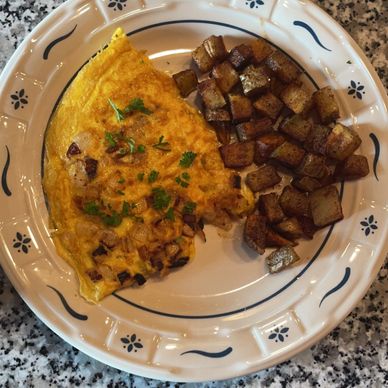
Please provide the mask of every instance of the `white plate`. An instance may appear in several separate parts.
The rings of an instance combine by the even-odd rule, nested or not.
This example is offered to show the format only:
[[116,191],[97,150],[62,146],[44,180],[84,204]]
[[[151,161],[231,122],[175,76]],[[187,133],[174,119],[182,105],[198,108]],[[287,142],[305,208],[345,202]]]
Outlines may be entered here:
[[[379,270],[387,249],[387,174],[384,168],[388,163],[386,143],[388,123],[386,95],[376,74],[352,39],[330,18],[310,2],[291,0],[268,1],[220,0],[207,1],[117,0],[74,0],[63,4],[33,31],[14,55],[1,76],[0,111],[0,235],[2,242],[1,264],[17,290],[37,316],[66,341],[94,358],[128,372],[164,380],[195,381],[222,379],[247,374],[283,361],[316,342],[339,324],[365,293]],[[171,72],[187,67],[190,62],[190,51],[211,34],[223,34],[229,47],[259,35],[267,38],[294,58],[308,73],[311,86],[332,85],[341,104],[342,122],[357,129],[363,140],[361,152],[369,158],[372,173],[360,182],[346,183],[342,188],[345,220],[336,226],[321,231],[313,242],[303,243],[297,248],[304,261],[281,274],[269,276],[261,258],[254,258],[238,238],[220,238],[214,229],[207,229],[208,244],[197,243],[196,261],[161,281],[150,281],[145,288],[122,290],[96,306],[86,303],[78,294],[78,285],[73,272],[56,253],[47,228],[47,212],[41,186],[41,159],[44,133],[51,113],[63,90],[82,65],[105,44],[117,26],[123,26],[137,48],[146,49],[159,68]]]

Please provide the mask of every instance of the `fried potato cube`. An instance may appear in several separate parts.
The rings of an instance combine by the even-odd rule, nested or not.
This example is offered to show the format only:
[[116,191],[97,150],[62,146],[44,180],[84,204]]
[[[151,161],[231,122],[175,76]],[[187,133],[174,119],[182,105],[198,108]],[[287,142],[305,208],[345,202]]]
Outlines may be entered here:
[[300,224],[303,231],[304,238],[309,239],[309,240],[313,239],[314,235],[317,231],[319,228],[316,226],[315,225],[312,219],[308,217],[298,217],[298,220]]
[[301,115],[294,115],[293,116],[285,118],[281,123],[279,127],[280,131],[297,140],[301,142],[304,142],[308,136],[312,128],[312,123],[308,120],[304,119]]
[[277,232],[283,236],[288,239],[293,240],[300,238],[304,235],[303,230],[297,218],[296,217],[292,217],[284,220],[274,226],[274,228]]
[[266,222],[266,218],[260,215],[258,211],[255,212],[247,216],[244,228],[244,234],[243,232],[244,239],[248,246],[260,254],[263,254],[265,251],[266,241],[267,227]]
[[302,148],[292,143],[285,141],[277,148],[273,151],[270,157],[274,159],[286,167],[295,168],[299,166],[304,158],[305,152]]
[[329,135],[327,139],[326,148],[326,155],[334,159],[342,161],[350,157],[353,153],[361,144],[361,140],[358,134],[353,130],[338,123],[337,123]]
[[266,241],[266,247],[271,248],[276,247],[295,246],[298,244],[293,241],[289,241],[291,240],[287,239],[269,227],[267,230]]
[[232,131],[231,127],[231,123],[227,121],[217,121],[211,123],[215,130],[217,137],[218,141],[223,145],[229,144],[231,139],[231,131]]
[[272,127],[272,120],[268,118],[259,119],[253,120],[236,125],[236,130],[237,136],[240,141],[252,140],[271,131]]
[[332,89],[328,86],[315,92],[313,96],[313,100],[317,109],[320,119],[323,124],[327,124],[336,120],[340,117],[339,107],[335,97]]
[[267,219],[270,224],[274,224],[278,223],[284,219],[285,217],[284,213],[279,203],[279,196],[275,193],[268,193],[270,194],[260,195],[258,205],[260,212],[267,217]]
[[199,70],[203,73],[210,71],[216,62],[214,58],[210,57],[210,56],[207,52],[203,44],[202,45],[195,49],[192,53],[192,57]]
[[187,70],[182,71],[173,75],[173,78],[179,90],[182,97],[186,97],[197,88],[198,81],[196,73],[192,70],[191,69],[187,69]]
[[224,162],[225,167],[230,168],[241,168],[249,166],[253,163],[254,151],[254,144],[253,140],[248,142],[244,142],[234,143],[222,146],[218,149],[220,149],[221,156]]
[[217,36],[213,35],[203,41],[203,45],[205,49],[211,58],[212,58],[217,62],[224,60],[228,55],[228,53],[225,46],[224,41],[222,36]]
[[334,174],[336,178],[348,180],[352,180],[359,179],[368,175],[369,173],[369,168],[368,161],[366,157],[362,155],[352,155],[344,161],[340,163],[336,166],[336,169]]
[[215,80],[222,93],[228,93],[239,81],[239,75],[233,67],[228,61],[224,61],[213,68],[212,72],[212,76]]
[[292,247],[286,246],[288,247],[282,247],[277,250],[273,252],[265,259],[270,273],[275,273],[280,271],[300,260],[300,258],[297,254]]
[[310,176],[302,176],[304,177],[295,178],[292,180],[291,185],[297,189],[303,192],[312,192],[322,187],[322,184],[317,179],[309,177]]
[[218,109],[208,109],[208,107],[205,111],[205,117],[208,122],[227,122],[231,120],[230,114],[228,110],[222,108]]
[[234,122],[238,122],[245,121],[250,119],[253,113],[253,107],[250,99],[242,95],[234,94],[229,94],[228,97],[230,108]]
[[262,115],[267,116],[274,120],[278,117],[283,105],[282,101],[273,94],[269,92],[264,95],[260,96],[254,103],[254,108]]
[[286,141],[284,137],[280,134],[276,132],[272,132],[262,136],[257,139],[255,143],[255,149],[254,162],[259,165],[267,161],[270,157],[273,151]]
[[326,152],[326,145],[327,139],[331,131],[331,129],[327,127],[320,125],[314,125],[307,138],[304,144],[305,149],[311,152],[324,155]]
[[328,174],[328,169],[326,165],[326,158],[323,156],[309,153],[303,158],[302,162],[296,170],[297,174],[310,177],[319,179],[322,178]]
[[297,80],[301,72],[292,60],[283,53],[277,50],[270,55],[266,58],[266,64],[277,77],[283,82],[287,83],[291,83]]
[[273,51],[273,49],[269,43],[263,39],[259,38],[254,41],[251,44],[252,51],[253,55],[252,60],[255,64],[259,64],[263,62]]
[[226,101],[221,91],[218,87],[214,79],[208,79],[203,81],[198,84],[198,91],[206,107],[210,109],[216,109],[224,107],[226,105]]
[[228,59],[231,64],[237,69],[240,69],[246,66],[249,62],[253,55],[253,51],[251,46],[246,44],[242,44],[233,48],[230,53]]
[[261,167],[257,170],[251,172],[247,174],[245,182],[250,189],[255,193],[274,186],[280,182],[281,178],[277,171],[272,165],[266,165]]
[[279,80],[279,79],[274,76],[271,76],[270,87],[269,89],[273,95],[274,94],[276,97],[280,98],[280,96],[283,90],[285,89],[286,85]]
[[279,202],[282,209],[286,215],[290,217],[294,216],[298,217],[302,216],[306,217],[310,217],[311,213],[310,214],[309,199],[306,194],[302,193],[290,186],[285,186],[282,193],[279,198]]
[[323,227],[334,223],[343,219],[343,214],[339,194],[337,188],[334,186],[327,186],[317,190],[310,194],[310,204],[312,216],[314,224],[318,227]]
[[240,74],[240,78],[242,85],[244,94],[249,97],[251,97],[268,89],[270,85],[270,79],[267,72],[266,68],[262,66],[258,67],[250,65]]
[[284,104],[296,114],[300,114],[304,112],[307,112],[312,105],[312,101],[310,93],[307,92],[303,86],[298,85],[291,83],[281,92],[280,97]]

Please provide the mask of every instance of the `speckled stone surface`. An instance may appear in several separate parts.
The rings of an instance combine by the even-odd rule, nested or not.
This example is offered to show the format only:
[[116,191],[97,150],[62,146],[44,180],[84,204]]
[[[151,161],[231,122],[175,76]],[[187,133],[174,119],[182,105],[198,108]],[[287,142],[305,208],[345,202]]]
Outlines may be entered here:
[[[388,338],[387,305],[388,295],[387,278],[388,266],[387,261],[368,293],[349,316],[329,335],[316,345],[283,364],[246,377],[227,381],[188,385],[198,387],[244,386],[253,387],[377,387],[388,386],[388,359],[387,348]],[[21,386],[30,387],[52,386],[137,387],[147,386],[156,387],[174,386],[178,384],[155,381],[127,374],[93,360],[68,344],[52,332],[34,315],[17,294],[0,268],[0,386],[9,387]],[[339,22],[355,39],[370,59],[386,87],[388,86],[388,46],[386,42],[388,34],[388,4],[386,0],[352,1],[323,1],[315,1]],[[0,0],[0,70],[30,30],[63,1],[59,0]]]

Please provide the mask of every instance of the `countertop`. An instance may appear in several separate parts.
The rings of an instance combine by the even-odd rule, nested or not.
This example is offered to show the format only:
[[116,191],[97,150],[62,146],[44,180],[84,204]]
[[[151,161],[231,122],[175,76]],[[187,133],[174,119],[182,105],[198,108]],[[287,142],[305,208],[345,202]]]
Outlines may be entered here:
[[[245,377],[227,381],[187,385],[199,387],[242,386],[251,387],[304,387],[308,386],[365,387],[382,387],[388,385],[388,368],[387,277],[388,265],[387,260],[369,291],[352,312],[338,327],[316,345],[282,364]],[[65,342],[44,325],[31,311],[18,295],[0,267],[0,386],[9,387],[22,386],[29,387],[54,386],[137,387],[148,386],[157,387],[178,386],[178,384],[157,381],[131,375],[107,366],[85,355]],[[387,67],[388,5],[386,0],[353,1],[324,1],[314,1],[336,19],[354,38],[372,62],[384,84],[388,87],[388,71]],[[61,4],[63,0],[0,0],[0,71],[24,38],[45,16]]]

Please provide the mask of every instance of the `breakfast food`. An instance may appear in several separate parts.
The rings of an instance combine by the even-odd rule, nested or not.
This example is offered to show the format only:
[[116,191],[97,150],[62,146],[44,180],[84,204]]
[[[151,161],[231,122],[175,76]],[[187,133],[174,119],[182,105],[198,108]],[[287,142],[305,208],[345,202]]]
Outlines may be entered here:
[[[329,86],[311,93],[300,80],[301,70],[290,58],[263,39],[258,39],[248,44],[239,44],[228,53],[222,36],[210,36],[193,53],[193,60],[203,77],[197,88],[203,104],[204,115],[215,131],[221,144],[219,148],[225,167],[244,173],[244,168],[250,168],[245,177],[244,183],[256,197],[256,204],[245,220],[244,241],[259,254],[263,254],[266,248],[280,248],[265,259],[270,273],[278,272],[300,259],[293,249],[299,238],[312,239],[316,231],[343,219],[340,196],[335,184],[343,180],[353,180],[368,176],[369,169],[366,157],[354,154],[361,144],[361,139],[354,130],[336,122],[341,113],[333,91]],[[282,175],[289,175],[293,178],[290,185],[286,185],[280,193],[262,193],[280,184]],[[177,82],[183,96],[187,96],[187,89]],[[195,88],[192,82],[190,91]]]
[[[239,184],[238,174],[224,167],[218,148],[217,136],[199,113],[181,98],[172,78],[154,68],[146,55],[132,47],[122,30],[117,30],[109,45],[88,63],[78,74],[64,95],[49,124],[45,141],[44,190],[49,204],[50,220],[55,231],[52,236],[58,252],[75,270],[79,278],[81,295],[91,302],[97,302],[117,289],[135,284],[142,285],[150,277],[156,275],[165,276],[171,271],[187,264],[194,256],[194,237],[197,233],[204,240],[203,221],[227,229],[231,226],[232,219],[248,212],[253,204],[253,195]],[[188,94],[196,80],[190,71],[175,79]]]

